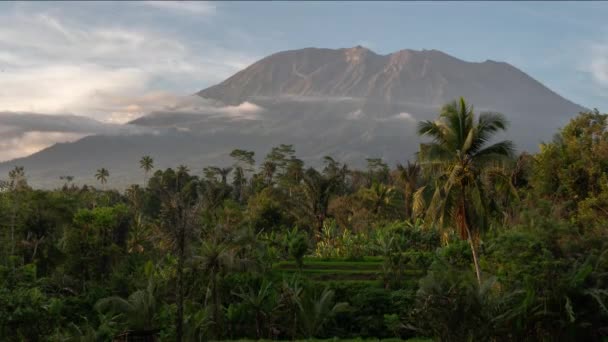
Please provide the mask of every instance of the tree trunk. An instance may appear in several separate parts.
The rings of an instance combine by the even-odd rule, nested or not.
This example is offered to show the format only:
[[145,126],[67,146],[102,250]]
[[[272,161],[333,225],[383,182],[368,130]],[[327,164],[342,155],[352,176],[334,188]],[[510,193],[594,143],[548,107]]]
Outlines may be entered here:
[[16,206],[17,205],[13,204],[13,211],[11,219],[11,243],[10,256],[14,255],[15,247],[15,234],[16,214]]
[[481,273],[478,259],[475,244],[469,229],[467,228],[468,240],[472,253],[475,270],[478,283],[481,287]]
[[215,336],[218,340],[221,336],[221,332],[220,311],[219,312],[220,305],[220,301],[219,294],[217,286],[217,277],[216,272],[212,272],[211,278],[212,284],[213,307],[213,317],[215,324]]
[[481,273],[477,253],[475,245],[468,221],[465,196],[466,192],[466,184],[461,185],[462,190],[461,203],[461,216],[462,214],[461,221],[462,227],[467,236],[468,241],[471,249],[478,285],[481,286]]
[[461,216],[458,223],[462,226],[460,228],[462,232],[466,234],[466,237],[469,242],[469,247],[471,247],[471,254],[473,254],[473,263],[475,266],[475,274],[477,277],[477,282],[481,287],[481,271],[479,267],[479,261],[477,257],[477,251],[475,248],[475,243],[473,240],[473,234],[471,234],[471,230],[469,227],[469,221],[467,216],[466,199],[465,200],[466,192],[466,185],[463,183],[461,183],[462,195],[460,198],[460,206]]
[[181,342],[183,338],[183,310],[184,296],[183,273],[185,253],[185,227],[182,225],[180,228],[178,246],[179,251],[178,262],[178,295],[177,306],[176,329],[176,341]]

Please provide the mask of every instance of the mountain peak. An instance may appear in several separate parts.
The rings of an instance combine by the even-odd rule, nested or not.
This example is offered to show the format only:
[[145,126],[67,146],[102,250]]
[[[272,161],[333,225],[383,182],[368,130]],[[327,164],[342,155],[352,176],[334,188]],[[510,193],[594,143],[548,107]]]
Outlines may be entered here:
[[355,46],[356,47],[346,49],[345,52],[346,59],[348,63],[352,64],[356,64],[361,62],[365,59],[368,54],[371,54],[376,55],[372,51],[366,48],[359,45]]
[[464,61],[438,50],[420,50],[404,49],[385,55],[380,55],[365,47],[358,45],[353,47],[340,49],[310,48],[280,52],[260,60],[221,83],[203,90],[198,93],[202,97],[221,101],[227,104],[235,105],[261,97],[278,97],[287,96],[359,98],[363,100],[388,103],[401,102],[414,102],[424,106],[436,106],[461,96],[469,97],[471,101],[482,105],[508,102],[507,98],[500,93],[508,87],[515,97],[524,96],[533,88],[538,89],[539,83],[535,81],[523,80],[522,73],[514,67],[505,68],[506,63],[492,62],[477,63]]

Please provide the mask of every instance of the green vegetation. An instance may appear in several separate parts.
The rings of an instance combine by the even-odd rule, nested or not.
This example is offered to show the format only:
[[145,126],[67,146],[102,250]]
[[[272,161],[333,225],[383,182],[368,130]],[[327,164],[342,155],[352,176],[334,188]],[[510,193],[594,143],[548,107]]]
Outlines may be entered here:
[[27,170],[17,166],[0,185],[0,341],[106,341],[144,336],[149,341],[255,340],[394,341],[599,341],[608,339],[608,116],[595,112],[579,114],[536,154],[513,155],[512,142],[496,142],[495,134],[506,129],[508,124],[500,114],[477,114],[462,98],[444,107],[437,120],[419,124],[419,132],[425,140],[416,159],[392,169],[380,159],[369,158],[367,170],[354,170],[332,158],[324,157],[322,169],[306,168],[290,144],[274,147],[255,169],[255,153],[240,149],[230,152],[234,165],[208,166],[200,176],[190,172],[187,166],[155,171],[152,156],[143,156],[138,165],[143,171],[143,186],[133,185],[123,192],[111,190],[110,170],[101,167],[95,174],[103,190],[92,185],[76,186],[71,176],[62,177],[63,187],[53,190],[34,190],[27,184]]

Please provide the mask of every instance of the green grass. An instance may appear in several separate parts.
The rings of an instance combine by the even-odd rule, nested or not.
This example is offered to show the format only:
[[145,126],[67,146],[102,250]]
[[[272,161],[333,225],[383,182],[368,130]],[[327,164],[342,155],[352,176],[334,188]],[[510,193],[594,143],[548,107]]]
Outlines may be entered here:
[[[312,339],[292,340],[298,342],[329,342],[333,341],[340,342],[432,342],[432,339],[422,338],[413,338],[405,340],[395,338],[387,339],[376,339],[370,338],[362,339],[364,338],[350,339],[344,339],[335,338],[331,339]],[[237,340],[225,341],[228,342],[251,342],[255,341],[262,342],[277,342],[277,340],[263,340],[265,339],[257,340],[252,340],[240,339],[242,340]]]
[[[351,262],[329,261],[305,261],[303,265],[303,269],[344,269],[349,270],[353,269],[362,270],[377,270],[381,269],[381,263],[361,262]],[[275,268],[284,269],[297,268],[295,262],[287,261],[283,261],[285,262],[280,262],[274,265]]]
[[[304,259],[304,264],[302,270],[298,269],[294,261],[284,261],[276,263],[273,267],[277,274],[290,274],[299,273],[314,281],[324,282],[339,281],[358,281],[367,282],[381,280],[382,272],[382,265],[383,259],[380,257],[365,257],[360,260],[355,261],[346,259],[327,259],[313,258],[309,257]],[[418,270],[405,270],[405,275],[417,278],[423,273]]]

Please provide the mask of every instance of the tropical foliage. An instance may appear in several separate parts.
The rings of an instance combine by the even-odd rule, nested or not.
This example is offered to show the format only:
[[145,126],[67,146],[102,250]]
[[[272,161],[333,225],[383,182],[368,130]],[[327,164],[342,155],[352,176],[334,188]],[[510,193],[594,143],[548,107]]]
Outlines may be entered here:
[[437,120],[420,122],[418,130],[424,141],[416,158],[392,168],[379,158],[368,158],[365,170],[346,165],[329,156],[308,166],[296,156],[294,146],[283,144],[273,148],[257,165],[254,152],[240,149],[230,152],[231,165],[209,165],[198,175],[185,165],[163,170],[155,169],[153,157],[144,155],[138,163],[144,173],[143,182],[115,191],[109,170],[101,167],[95,174],[100,186],[80,184],[71,176],[62,176],[54,190],[35,190],[28,185],[27,170],[16,166],[0,184],[0,341],[101,341],[138,336],[161,341],[187,341],[253,339],[286,340],[320,338],[384,338],[454,341],[599,341],[608,339],[608,249],[606,238],[608,215],[608,117],[596,111],[579,114],[536,154],[515,154],[513,142],[498,140],[496,134],[507,129],[507,120],[499,113],[477,113],[463,98],[444,106]]

